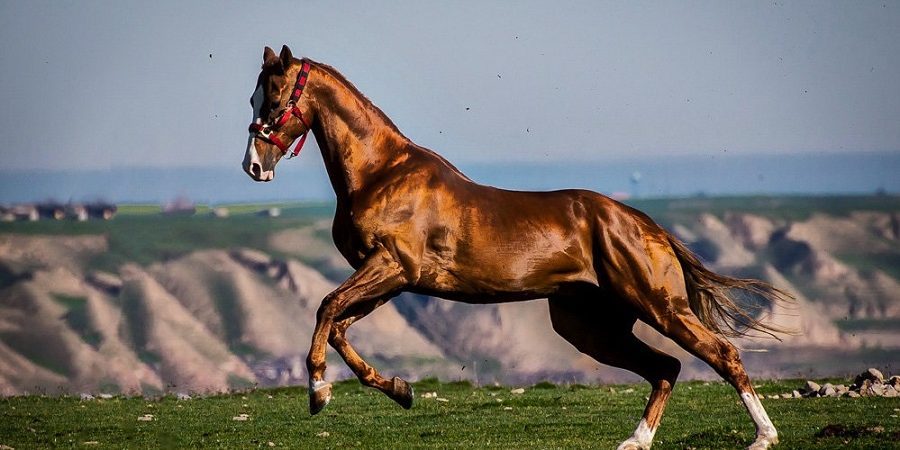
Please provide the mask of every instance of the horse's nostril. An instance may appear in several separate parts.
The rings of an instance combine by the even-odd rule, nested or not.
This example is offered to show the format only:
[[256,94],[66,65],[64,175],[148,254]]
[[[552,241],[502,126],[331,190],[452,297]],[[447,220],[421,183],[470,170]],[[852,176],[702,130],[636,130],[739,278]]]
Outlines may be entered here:
[[262,171],[261,166],[258,162],[253,162],[250,167],[250,171],[251,175],[255,178],[260,178]]

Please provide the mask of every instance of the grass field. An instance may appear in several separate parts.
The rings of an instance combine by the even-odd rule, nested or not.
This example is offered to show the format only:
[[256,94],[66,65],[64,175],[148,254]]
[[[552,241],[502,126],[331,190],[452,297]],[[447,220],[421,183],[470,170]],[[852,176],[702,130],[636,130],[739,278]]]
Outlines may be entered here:
[[836,196],[760,196],[666,198],[652,199],[633,199],[625,202],[646,213],[658,221],[665,222],[694,217],[701,213],[709,213],[721,217],[726,213],[751,213],[774,219],[797,221],[805,220],[816,213],[845,217],[856,211],[891,212],[900,210],[900,196],[860,196],[856,195]]
[[[118,397],[83,401],[76,397],[29,396],[0,399],[0,444],[19,449],[56,447],[93,448],[483,448],[612,448],[629,436],[640,417],[649,389],[645,385],[587,386],[559,386],[543,383],[525,389],[525,394],[513,395],[508,387],[474,387],[467,383],[441,383],[430,379],[415,384],[417,402],[411,410],[403,410],[380,393],[363,387],[356,380],[337,383],[333,401],[320,415],[309,417],[305,388],[286,388],[180,400],[170,396],[154,399]],[[764,404],[780,432],[783,449],[862,448],[898,448],[900,440],[900,400],[881,398],[764,399]],[[689,382],[678,384],[655,441],[654,449],[724,449],[745,447],[754,437],[754,428],[732,388],[721,383]],[[799,380],[757,383],[761,394],[789,392],[802,384]],[[436,392],[438,398],[420,398],[425,392]]]

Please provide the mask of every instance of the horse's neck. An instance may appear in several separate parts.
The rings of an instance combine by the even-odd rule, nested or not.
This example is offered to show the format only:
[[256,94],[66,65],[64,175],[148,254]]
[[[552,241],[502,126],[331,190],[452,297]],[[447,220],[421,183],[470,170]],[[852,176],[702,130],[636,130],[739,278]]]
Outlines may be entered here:
[[365,189],[372,180],[379,178],[382,173],[405,158],[411,144],[379,110],[366,99],[330,74],[325,74],[321,82],[325,85],[319,86],[317,104],[317,120],[313,127],[313,133],[317,140],[330,178],[339,201]]

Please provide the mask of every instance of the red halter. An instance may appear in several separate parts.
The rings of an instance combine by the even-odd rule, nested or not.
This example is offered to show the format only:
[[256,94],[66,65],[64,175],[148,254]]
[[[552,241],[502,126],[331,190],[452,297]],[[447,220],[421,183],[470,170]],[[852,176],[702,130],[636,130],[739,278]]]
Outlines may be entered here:
[[[306,120],[301,111],[296,104],[303,92],[308,79],[310,68],[310,63],[303,59],[301,69],[299,73],[290,98],[286,107],[277,119],[271,125],[258,122],[250,123],[249,131],[256,134],[259,138],[271,143],[279,148],[287,159],[297,156],[300,152],[305,142],[308,133],[311,127],[311,123]],[[288,122],[292,116],[298,118],[306,127],[293,151],[288,155],[288,150],[291,144],[284,142],[276,136],[273,132],[279,129]]]

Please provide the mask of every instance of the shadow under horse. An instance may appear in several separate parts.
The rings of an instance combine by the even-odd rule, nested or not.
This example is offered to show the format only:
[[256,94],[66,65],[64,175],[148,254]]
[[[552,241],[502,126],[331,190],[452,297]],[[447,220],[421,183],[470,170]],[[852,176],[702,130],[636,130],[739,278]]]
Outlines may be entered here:
[[321,301],[307,361],[311,414],[316,414],[331,400],[331,385],[324,381],[326,345],[331,344],[364,385],[378,389],[407,409],[412,406],[413,394],[409,383],[399,378],[385,379],[356,352],[346,337],[348,327],[403,291],[476,304],[520,301],[547,298],[553,329],[582,352],[602,363],[636,372],[652,385],[650,397],[635,433],[620,445],[620,449],[649,449],[681,367],[678,360],[645,344],[632,333],[635,322],[640,319],[705,362],[736,389],[756,426],[756,438],[750,448],[764,449],[778,442],[777,432],[759,400],[735,348],[726,338],[751,331],[778,332],[760,321],[730,295],[743,290],[773,303],[790,297],[762,281],[726,277],[707,270],[683,244],[641,212],[592,191],[517,192],[476,184],[436,153],[414,143],[400,132],[390,119],[332,67],[306,59],[296,59],[285,45],[279,55],[266,46],[261,70],[251,101],[253,116],[243,168],[255,181],[272,181],[276,164],[287,154],[296,156],[310,131],[317,140],[337,201],[333,230],[334,243],[356,272]]

